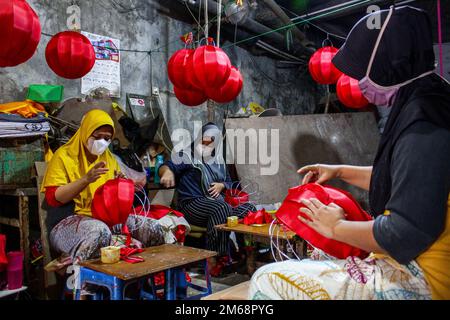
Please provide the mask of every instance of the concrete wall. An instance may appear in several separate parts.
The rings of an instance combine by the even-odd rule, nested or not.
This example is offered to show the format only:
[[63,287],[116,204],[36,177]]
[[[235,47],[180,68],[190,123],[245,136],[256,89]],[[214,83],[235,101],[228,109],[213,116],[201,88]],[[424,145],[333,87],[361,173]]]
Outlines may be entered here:
[[[160,48],[159,52],[152,53],[153,68],[152,72],[153,86],[159,88],[163,104],[163,109],[170,129],[182,127],[191,128],[191,120],[206,120],[206,106],[198,108],[189,108],[181,105],[173,95],[173,88],[167,77],[166,67],[168,59],[173,52],[181,48],[181,43],[178,39],[180,35],[190,31],[191,26],[162,14],[156,1],[148,0],[99,0],[95,1],[79,0],[74,2],[81,7],[81,24],[82,30],[121,39],[121,49],[146,50]],[[265,107],[275,107],[281,109],[284,114],[298,114],[309,113],[313,110],[317,97],[317,87],[307,74],[302,76],[297,69],[278,70],[273,60],[263,57],[251,57],[247,51],[237,47],[231,47],[226,49],[232,61],[241,71],[245,80],[243,91],[236,101],[230,104],[230,110],[236,110],[252,101],[256,102]],[[44,55],[46,46],[50,38],[43,34],[38,48],[34,55],[28,62],[13,68],[0,68],[0,103],[25,99],[27,85],[35,83],[62,84],[65,88],[65,98],[80,96],[80,80],[66,80],[55,75],[48,67]],[[121,52],[121,62],[122,92],[119,102],[125,106],[125,93],[151,95],[150,56],[145,53]],[[67,8],[74,1],[68,0],[27,0],[39,15],[43,33],[53,34],[66,30]],[[218,107],[217,120],[222,117],[224,105]]]

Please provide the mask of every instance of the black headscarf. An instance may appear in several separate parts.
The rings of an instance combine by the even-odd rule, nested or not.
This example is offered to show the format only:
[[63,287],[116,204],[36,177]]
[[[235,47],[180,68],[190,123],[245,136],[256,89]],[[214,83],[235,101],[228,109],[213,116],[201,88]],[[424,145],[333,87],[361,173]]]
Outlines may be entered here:
[[[379,147],[374,161],[369,196],[371,213],[376,216],[383,213],[391,194],[391,158],[395,144],[403,132],[413,124],[419,121],[427,121],[437,126],[450,130],[450,84],[435,74],[431,74],[402,87],[398,92],[381,138]],[[435,61],[430,20],[426,13],[419,9],[406,6],[396,8],[381,39],[373,64],[370,77],[377,84],[383,86],[390,86],[407,81],[435,68]],[[365,75],[368,65],[380,28],[368,29],[368,21],[373,21],[374,15],[381,14],[381,25],[385,20],[388,14],[388,10],[384,10],[379,13],[374,13],[366,16],[355,25],[347,38],[346,42],[334,58],[333,63],[344,73],[360,81]]]

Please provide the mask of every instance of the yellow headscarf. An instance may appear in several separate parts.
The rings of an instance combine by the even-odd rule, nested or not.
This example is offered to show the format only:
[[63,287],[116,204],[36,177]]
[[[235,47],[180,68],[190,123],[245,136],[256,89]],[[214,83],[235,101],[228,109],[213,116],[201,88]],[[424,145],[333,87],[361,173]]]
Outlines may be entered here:
[[86,156],[85,146],[89,138],[95,130],[104,125],[109,125],[114,129],[114,124],[112,119],[105,111],[94,109],[84,115],[80,127],[73,137],[56,151],[48,165],[43,182],[42,192],[44,192],[46,187],[55,186],[61,186],[75,181],[81,178],[94,166],[99,162],[104,161],[109,171],[103,175],[96,181],[90,184],[74,199],[75,205],[75,212],[78,214],[91,215],[91,205],[95,190],[107,181],[114,178],[114,171],[120,172],[120,168],[118,163],[109,149],[108,149],[93,162],[90,164]]

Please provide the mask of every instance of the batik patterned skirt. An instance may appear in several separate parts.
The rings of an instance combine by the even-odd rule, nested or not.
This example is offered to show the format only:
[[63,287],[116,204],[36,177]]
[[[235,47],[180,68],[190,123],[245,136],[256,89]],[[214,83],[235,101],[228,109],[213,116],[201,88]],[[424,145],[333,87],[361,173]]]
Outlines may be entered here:
[[249,293],[249,299],[256,300],[364,300],[410,300],[414,299],[423,300],[431,300],[431,292],[421,269],[414,260],[406,265],[401,265],[388,256],[371,254],[368,258],[362,260],[356,257],[349,257],[344,260],[324,260],[318,259],[290,260],[268,264],[258,269],[252,277]]

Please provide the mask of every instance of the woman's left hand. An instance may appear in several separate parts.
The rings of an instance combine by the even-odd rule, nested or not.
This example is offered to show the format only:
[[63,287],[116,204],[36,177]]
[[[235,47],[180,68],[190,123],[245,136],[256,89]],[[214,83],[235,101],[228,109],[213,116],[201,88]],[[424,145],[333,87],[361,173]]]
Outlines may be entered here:
[[335,229],[338,224],[345,220],[345,213],[343,209],[334,203],[330,203],[328,206],[319,201],[318,199],[313,198],[309,200],[302,200],[302,203],[307,207],[300,208],[300,211],[306,215],[309,218],[307,219],[299,215],[298,219],[322,235],[328,238],[333,239],[335,235]]
[[225,188],[225,186],[223,183],[219,183],[215,182],[211,184],[211,188],[207,190],[212,197],[217,198],[220,194]]

